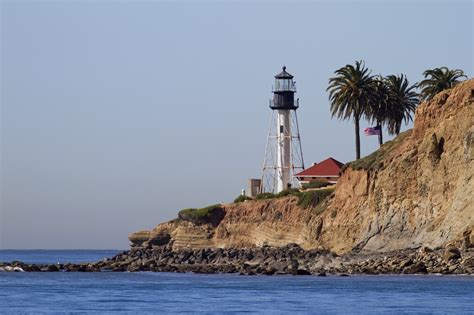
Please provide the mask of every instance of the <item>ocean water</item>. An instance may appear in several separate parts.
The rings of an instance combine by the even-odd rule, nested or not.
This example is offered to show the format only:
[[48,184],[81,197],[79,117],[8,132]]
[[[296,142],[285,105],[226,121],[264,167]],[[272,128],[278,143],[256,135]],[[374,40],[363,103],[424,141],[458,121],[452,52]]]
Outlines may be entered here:
[[53,264],[58,263],[78,263],[98,261],[106,257],[112,257],[125,250],[118,250],[114,249],[112,250],[0,250],[0,262],[10,262],[16,260],[28,263]]
[[[330,276],[326,277],[306,276],[257,276],[156,273],[142,272],[144,273],[0,273],[0,313],[52,313],[75,312],[104,314],[109,312],[140,313],[173,313],[177,312],[198,313],[246,312],[276,314],[281,313],[323,313],[356,314],[404,313],[415,314],[474,314],[474,276],[352,276],[348,277]],[[55,262],[59,256],[63,258],[62,262],[68,261],[67,253],[51,252],[52,260],[43,262]],[[88,253],[71,253],[70,259],[83,259]],[[40,256],[32,250],[30,258],[32,262]],[[89,257],[97,257],[97,252],[91,253]],[[0,251],[0,261],[6,255]],[[23,257],[27,258],[28,252],[22,252]]]

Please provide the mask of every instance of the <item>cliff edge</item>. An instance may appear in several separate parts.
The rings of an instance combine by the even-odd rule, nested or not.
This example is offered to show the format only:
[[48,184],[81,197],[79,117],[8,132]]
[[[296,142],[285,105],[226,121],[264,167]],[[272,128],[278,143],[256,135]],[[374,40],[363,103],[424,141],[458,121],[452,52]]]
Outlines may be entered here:
[[[322,248],[338,253],[354,251],[368,251],[383,252],[424,246],[437,247],[452,243],[469,248],[474,241],[474,126],[474,78],[459,84],[453,89],[441,92],[430,101],[420,104],[415,114],[414,128],[401,134],[393,140],[385,143],[381,148],[365,158],[349,163],[343,171],[333,193],[322,200],[316,200],[309,205],[302,206],[301,196],[290,195],[285,197],[211,206],[201,213],[188,208],[178,219],[160,224],[150,231],[138,231],[128,236],[134,248],[166,245],[172,248],[237,248],[268,245],[277,247],[295,243],[306,249]],[[192,219],[195,212],[199,219]]]

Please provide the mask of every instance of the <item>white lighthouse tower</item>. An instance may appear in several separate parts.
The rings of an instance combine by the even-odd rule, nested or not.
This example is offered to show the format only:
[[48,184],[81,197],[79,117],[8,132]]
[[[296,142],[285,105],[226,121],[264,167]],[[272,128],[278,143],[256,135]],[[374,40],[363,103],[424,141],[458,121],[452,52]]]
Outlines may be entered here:
[[283,66],[282,71],[275,76],[275,84],[272,90],[274,95],[270,102],[270,107],[272,111],[264,162],[261,186],[261,192],[270,192],[277,193],[289,188],[299,185],[294,177],[295,173],[304,169],[304,164],[297,116],[296,111],[299,106],[299,99],[295,100],[296,86],[292,75],[285,71],[287,67]]

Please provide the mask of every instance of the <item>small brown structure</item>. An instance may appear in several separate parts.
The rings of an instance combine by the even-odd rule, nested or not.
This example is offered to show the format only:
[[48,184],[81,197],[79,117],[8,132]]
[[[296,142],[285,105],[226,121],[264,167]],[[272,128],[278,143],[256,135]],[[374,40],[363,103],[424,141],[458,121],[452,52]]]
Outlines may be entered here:
[[254,197],[260,193],[261,185],[261,179],[249,179],[248,184],[248,191],[246,192],[246,196],[250,197]]

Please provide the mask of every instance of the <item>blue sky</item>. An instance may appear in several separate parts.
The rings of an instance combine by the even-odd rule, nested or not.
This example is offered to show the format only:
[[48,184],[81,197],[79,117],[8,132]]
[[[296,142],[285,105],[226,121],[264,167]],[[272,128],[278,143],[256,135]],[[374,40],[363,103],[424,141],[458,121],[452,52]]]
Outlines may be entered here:
[[[225,2],[23,1],[1,1],[1,174],[0,248],[127,248],[127,235],[135,230],[153,228],[157,223],[173,218],[181,208],[196,207],[233,200],[245,186],[248,178],[260,176],[270,112],[268,105],[274,76],[284,63],[296,79],[300,101],[299,117],[304,156],[307,164],[332,156],[346,163],[355,157],[353,123],[331,120],[326,90],[328,79],[337,68],[362,58],[375,74],[406,74],[411,82],[420,81],[425,69],[441,66],[463,69],[470,78],[473,72],[473,3],[469,1],[385,1]],[[377,137],[362,137],[362,155],[367,155],[377,148]]]

